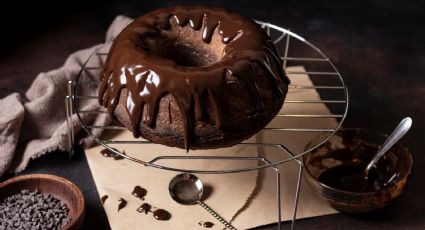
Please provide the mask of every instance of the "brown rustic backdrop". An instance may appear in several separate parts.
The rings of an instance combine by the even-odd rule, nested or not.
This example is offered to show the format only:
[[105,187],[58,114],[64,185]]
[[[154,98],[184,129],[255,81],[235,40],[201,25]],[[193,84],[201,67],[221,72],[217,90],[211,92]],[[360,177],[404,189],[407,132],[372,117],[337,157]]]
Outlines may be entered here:
[[[38,1],[32,3],[16,2],[7,5],[3,2],[0,24],[0,98],[16,91],[23,93],[35,77],[37,73],[59,67],[71,52],[103,42],[105,30],[117,14],[123,14],[134,17],[156,8],[191,3],[222,6],[232,9],[250,17],[280,25],[302,35],[320,48],[335,62],[349,87],[350,93],[350,103],[349,114],[345,123],[345,127],[363,127],[386,133],[390,132],[397,122],[409,114],[414,120],[413,130],[402,140],[411,150],[414,160],[414,167],[412,180],[405,194],[390,207],[366,216],[353,216],[340,214],[304,220],[297,222],[297,229],[425,229],[425,186],[424,182],[425,170],[424,132],[425,128],[425,50],[425,2],[416,0],[408,1],[383,0],[363,1],[224,1],[104,1],[100,3],[64,0],[51,3],[42,3]],[[33,161],[24,173],[42,172],[51,173],[66,177],[81,187],[87,202],[87,217],[84,229],[105,229],[109,228],[84,156],[80,150],[76,158],[71,161],[67,159],[66,154],[54,153]],[[3,180],[12,175],[8,175],[0,179]],[[262,229],[272,229],[272,225]]]

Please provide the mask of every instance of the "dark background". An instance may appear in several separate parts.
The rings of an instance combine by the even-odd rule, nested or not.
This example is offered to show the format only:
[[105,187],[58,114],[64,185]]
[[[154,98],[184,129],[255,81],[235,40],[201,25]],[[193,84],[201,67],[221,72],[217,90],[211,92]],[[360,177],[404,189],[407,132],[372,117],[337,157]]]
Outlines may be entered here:
[[[406,116],[411,116],[414,121],[413,128],[403,140],[412,152],[414,163],[413,175],[407,190],[394,204],[378,212],[364,216],[355,216],[340,214],[297,221],[297,229],[425,229],[425,186],[422,179],[425,175],[424,135],[425,97],[425,2],[413,0],[409,1],[386,1],[382,0],[368,1],[225,1],[216,1],[104,1],[100,3],[77,1],[35,2],[31,3],[15,2],[1,7],[0,22],[0,99],[12,92],[24,92],[38,73],[59,67],[72,52],[104,41],[105,31],[116,15],[120,14],[135,17],[154,9],[181,4],[201,4],[222,6],[234,10],[249,17],[273,23],[298,33],[317,46],[332,59],[340,71],[349,87],[350,97],[350,104],[348,116],[344,124],[345,127],[362,127],[386,133],[390,132],[399,120]],[[82,151],[78,151],[77,157],[71,161],[62,153],[53,153],[33,161],[24,173],[42,172],[51,173],[66,177],[77,184],[83,191],[87,202],[86,229],[107,229],[108,227],[92,178]]]

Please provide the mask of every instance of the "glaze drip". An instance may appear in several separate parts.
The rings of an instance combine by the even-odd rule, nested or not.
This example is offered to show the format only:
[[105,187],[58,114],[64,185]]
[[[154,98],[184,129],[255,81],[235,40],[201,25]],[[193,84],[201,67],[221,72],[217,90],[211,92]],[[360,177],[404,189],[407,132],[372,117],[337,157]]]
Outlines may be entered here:
[[[290,84],[282,68],[282,62],[277,51],[269,37],[262,31],[261,27],[254,22],[231,12],[220,8],[188,7],[176,7],[159,10],[149,13],[136,20],[123,30],[115,40],[110,53],[119,50],[119,55],[108,55],[104,68],[100,75],[101,83],[99,90],[99,103],[106,107],[109,113],[113,113],[119,100],[122,89],[127,88],[126,108],[131,120],[132,133],[136,137],[140,137],[140,126],[143,125],[154,128],[160,99],[167,94],[171,94],[177,104],[184,123],[184,146],[189,151],[192,134],[196,121],[203,121],[206,108],[204,104],[207,99],[213,111],[212,121],[217,128],[223,127],[222,114],[220,107],[220,95],[223,87],[226,83],[226,76],[232,76],[244,83],[249,91],[256,109],[260,112],[264,104],[260,94],[261,90],[255,81],[256,69],[261,69],[268,77],[274,90],[276,97],[280,98],[284,96],[286,85]],[[209,43],[216,32],[225,46],[220,62],[194,68],[181,66],[170,60],[159,57],[149,52],[149,48],[140,42],[146,37],[155,37],[163,31],[170,30],[173,21],[180,27],[189,25],[194,30],[201,31],[203,43]]]

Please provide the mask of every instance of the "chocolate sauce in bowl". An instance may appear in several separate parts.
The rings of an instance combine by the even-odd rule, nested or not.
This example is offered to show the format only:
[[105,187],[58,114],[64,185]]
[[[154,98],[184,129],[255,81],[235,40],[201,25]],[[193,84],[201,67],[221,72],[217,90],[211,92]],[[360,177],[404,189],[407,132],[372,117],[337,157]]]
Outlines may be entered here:
[[329,150],[325,157],[319,158],[313,160],[312,163],[316,165],[324,160],[329,159],[340,161],[342,164],[328,168],[327,168],[319,175],[318,180],[328,186],[340,190],[352,192],[367,192],[380,191],[388,187],[392,180],[398,175],[397,169],[397,158],[391,150],[385,154],[369,172],[368,178],[365,178],[364,173],[366,167],[369,162],[378,149],[378,146],[368,144],[360,141],[349,145],[346,148],[334,150]]
[[380,171],[380,169],[373,168],[369,171],[369,175],[367,179],[363,176],[366,165],[357,166],[349,165],[340,165],[329,169],[325,171],[320,175],[318,179],[323,183],[333,188],[346,191],[355,192],[366,192],[379,191],[385,188],[388,181],[395,174],[388,172],[384,171]]

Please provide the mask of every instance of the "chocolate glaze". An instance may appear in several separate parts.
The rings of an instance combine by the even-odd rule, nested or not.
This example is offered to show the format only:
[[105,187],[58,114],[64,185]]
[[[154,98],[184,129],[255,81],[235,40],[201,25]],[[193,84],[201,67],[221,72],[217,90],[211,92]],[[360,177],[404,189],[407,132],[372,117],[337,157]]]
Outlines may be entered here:
[[203,223],[203,227],[208,228],[212,228],[214,225],[214,223],[210,222],[206,221],[208,222],[205,222]]
[[111,157],[115,154],[109,150],[105,148],[106,149],[102,149],[100,152],[102,156],[107,157]]
[[[104,148],[106,149],[101,150],[101,152],[99,152],[103,155],[101,156],[108,157],[113,157],[114,160],[121,160],[125,158],[113,152],[108,149]],[[123,152],[122,154],[126,155],[124,151]],[[119,150],[113,149],[117,151]]]
[[140,200],[144,200],[144,196],[146,196],[147,192],[147,190],[139,186],[135,186],[134,191],[133,189],[132,195],[134,195],[136,197],[142,199]]
[[152,205],[151,207],[151,205],[147,203],[143,203],[137,210],[138,212],[148,214],[150,212],[151,212]]
[[125,199],[121,198],[120,197],[119,202],[120,202],[118,206],[118,213],[122,208],[126,207],[127,203],[127,201]]
[[[261,90],[253,79],[255,74],[255,67],[260,67],[271,81],[276,98],[282,98],[286,92],[286,87],[289,82],[282,68],[282,62],[272,41],[254,21],[221,8],[191,7],[176,7],[158,10],[147,14],[134,21],[116,38],[110,52],[116,51],[121,52],[120,55],[108,55],[104,68],[100,75],[99,103],[106,107],[109,112],[113,113],[118,103],[122,88],[126,88],[128,92],[126,107],[130,118],[133,135],[139,137],[141,124],[154,128],[159,102],[164,95],[171,94],[175,100],[184,122],[184,143],[186,150],[190,148],[191,136],[195,121],[202,119],[202,115],[195,118],[195,114],[204,114],[205,110],[201,102],[208,99],[211,103],[214,125],[220,129],[222,125],[222,114],[218,98],[226,77],[230,75],[245,83],[253,96],[253,102],[259,112],[263,105],[260,95]],[[150,54],[148,50],[140,41],[147,37],[157,37],[161,31],[170,29],[172,19],[181,27],[188,25],[195,30],[202,31],[202,41],[209,44],[216,31],[221,37],[221,42],[225,44],[224,54],[219,62],[194,68],[181,66],[170,60]]]
[[108,195],[105,195],[101,197],[101,201],[103,205],[108,198]]
[[158,209],[153,212],[153,214],[154,218],[158,220],[165,221],[170,219],[171,218],[171,214],[167,211],[163,209]]
[[206,228],[212,228],[214,225],[214,223],[208,221],[204,222],[202,221],[197,224]]

